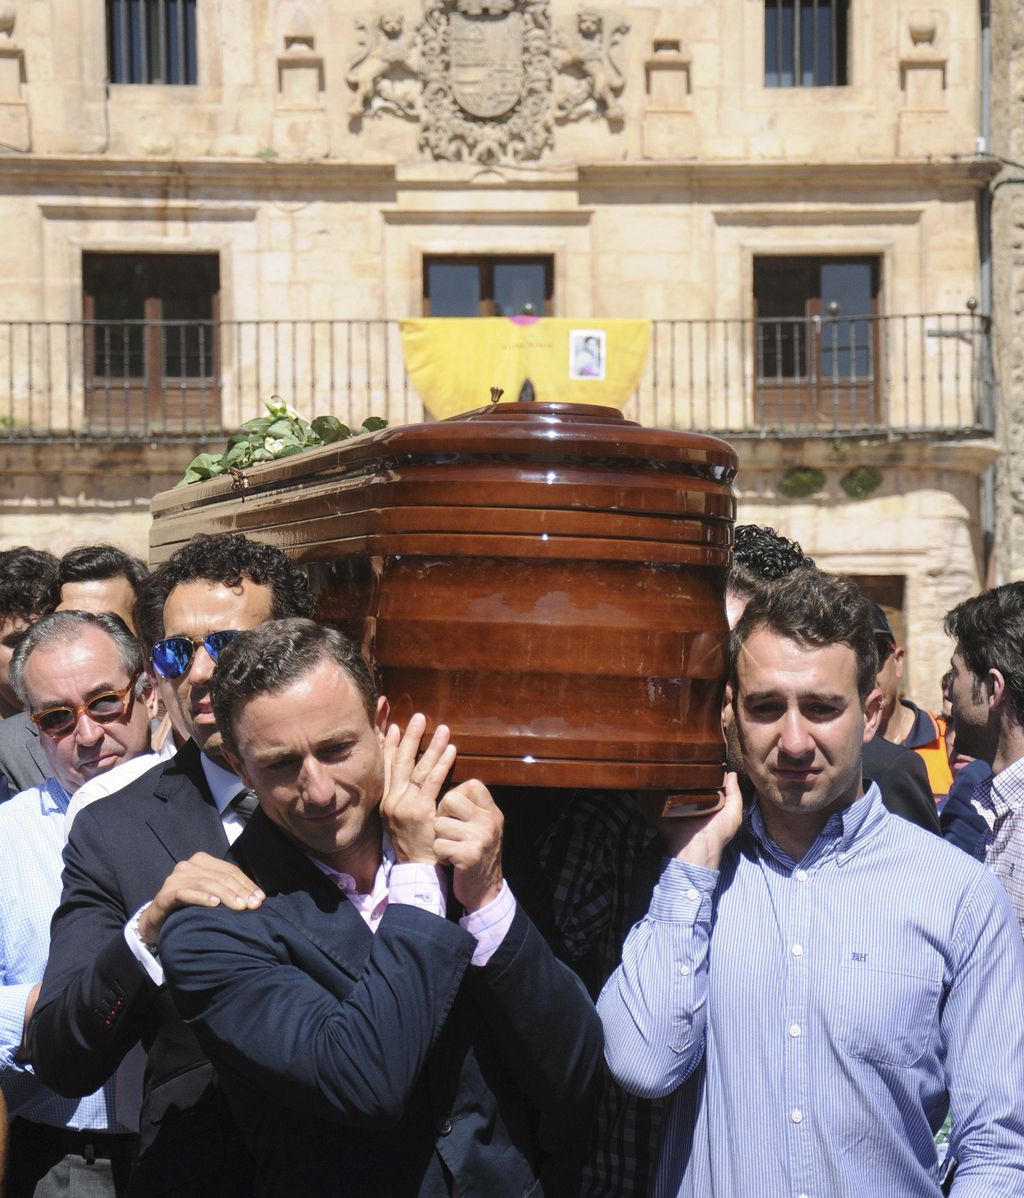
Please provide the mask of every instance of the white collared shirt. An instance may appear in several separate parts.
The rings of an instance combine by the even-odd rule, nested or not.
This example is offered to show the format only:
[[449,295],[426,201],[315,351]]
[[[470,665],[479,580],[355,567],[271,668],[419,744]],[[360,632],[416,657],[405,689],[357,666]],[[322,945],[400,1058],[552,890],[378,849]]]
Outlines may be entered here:
[[[200,759],[202,770],[221,821],[229,844],[233,844],[244,829],[246,821],[238,812],[230,807],[233,800],[246,789],[238,775],[216,763],[201,752]],[[156,986],[163,986],[165,981],[163,969],[158,957],[142,940],[138,930],[139,917],[150,903],[145,903],[132,917],[125,926],[124,935],[130,951]]]

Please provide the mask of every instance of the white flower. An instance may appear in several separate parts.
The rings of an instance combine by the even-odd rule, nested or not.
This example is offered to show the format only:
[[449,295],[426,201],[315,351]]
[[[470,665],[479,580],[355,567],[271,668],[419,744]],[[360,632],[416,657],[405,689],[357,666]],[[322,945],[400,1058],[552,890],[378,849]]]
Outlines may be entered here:
[[276,455],[284,448],[285,442],[283,438],[278,438],[266,437],[264,443],[264,448],[269,452]]

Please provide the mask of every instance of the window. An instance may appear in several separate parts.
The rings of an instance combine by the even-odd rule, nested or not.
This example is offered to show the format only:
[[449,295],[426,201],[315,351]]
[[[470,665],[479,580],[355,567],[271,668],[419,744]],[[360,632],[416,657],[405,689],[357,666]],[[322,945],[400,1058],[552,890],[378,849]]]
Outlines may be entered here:
[[546,257],[452,257],[425,257],[423,279],[423,315],[445,317],[534,315],[543,316],[552,314],[553,259]]
[[196,0],[106,0],[108,72],[110,82],[128,84],[195,84],[197,80],[196,39]]
[[849,0],[765,0],[765,57],[764,80],[766,87],[845,86],[848,82],[848,46]]
[[219,426],[219,386],[217,378],[219,262],[216,254],[142,254],[86,253],[83,258],[87,415],[91,425],[111,431],[143,431],[147,428],[184,430]]
[[816,258],[812,257],[754,259],[756,398],[759,419],[769,423],[794,424],[873,424],[877,418],[877,381],[881,323],[878,317],[880,259],[873,257]]

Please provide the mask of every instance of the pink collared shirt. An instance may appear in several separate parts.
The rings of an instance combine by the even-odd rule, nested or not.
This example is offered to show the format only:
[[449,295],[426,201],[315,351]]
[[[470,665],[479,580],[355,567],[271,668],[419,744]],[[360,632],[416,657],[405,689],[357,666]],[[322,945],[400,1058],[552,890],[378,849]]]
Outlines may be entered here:
[[[440,867],[422,863],[397,863],[389,840],[385,837],[383,854],[370,893],[359,893],[354,877],[349,874],[337,871],[312,857],[313,864],[342,890],[374,934],[389,903],[412,905],[443,918],[446,914],[447,889],[444,874]],[[499,894],[491,903],[460,918],[459,924],[477,940],[471,960],[472,965],[485,966],[501,945],[515,916],[516,902],[507,884],[504,880]]]

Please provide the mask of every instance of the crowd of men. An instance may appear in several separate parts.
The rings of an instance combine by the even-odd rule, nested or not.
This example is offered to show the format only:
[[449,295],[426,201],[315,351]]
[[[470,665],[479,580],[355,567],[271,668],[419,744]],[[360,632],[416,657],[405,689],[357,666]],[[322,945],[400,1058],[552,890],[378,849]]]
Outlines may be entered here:
[[1024,1195],[1024,583],[996,587],[953,608],[945,625],[954,648],[938,712],[901,694],[905,654],[884,611],[769,528],[740,527],[724,603],[731,633],[722,725],[729,771],[719,809],[697,818],[644,818],[635,796],[592,789],[534,805],[473,780],[449,784],[458,746],[422,713],[399,728],[360,648],[316,621],[306,575],[279,551],[236,534],[195,537],[154,570],[110,545],[81,547],[60,558],[25,546],[0,553],[0,1175],[8,1198],[555,1196],[559,1198],[844,1198]]

